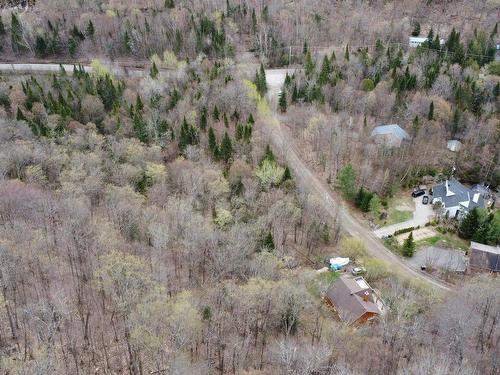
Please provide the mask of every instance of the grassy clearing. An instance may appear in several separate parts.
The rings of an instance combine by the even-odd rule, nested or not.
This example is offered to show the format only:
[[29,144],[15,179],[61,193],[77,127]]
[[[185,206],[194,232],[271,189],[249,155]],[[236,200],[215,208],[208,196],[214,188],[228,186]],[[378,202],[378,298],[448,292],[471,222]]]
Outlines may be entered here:
[[469,242],[460,238],[456,235],[449,233],[445,234],[437,233],[437,235],[428,238],[417,242],[417,248],[428,246],[449,247],[462,250],[467,251],[469,247]]
[[373,217],[375,224],[383,226],[390,225],[402,222],[409,220],[413,218],[414,203],[411,197],[407,191],[404,192],[401,192],[392,198],[388,199],[387,206],[388,207],[384,209],[387,213],[387,218],[381,221],[379,217]]
[[402,222],[409,220],[413,218],[413,212],[411,211],[403,211],[392,208],[389,208],[388,212],[388,216],[385,225],[390,225]]

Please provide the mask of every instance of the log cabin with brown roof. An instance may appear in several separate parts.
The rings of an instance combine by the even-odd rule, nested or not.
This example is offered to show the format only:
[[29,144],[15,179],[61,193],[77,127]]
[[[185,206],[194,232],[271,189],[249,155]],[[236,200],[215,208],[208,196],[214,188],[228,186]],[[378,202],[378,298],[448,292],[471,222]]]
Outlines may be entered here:
[[327,304],[333,307],[341,320],[350,325],[360,325],[385,314],[386,309],[382,301],[366,281],[363,277],[342,276],[331,284],[324,295],[324,299]]

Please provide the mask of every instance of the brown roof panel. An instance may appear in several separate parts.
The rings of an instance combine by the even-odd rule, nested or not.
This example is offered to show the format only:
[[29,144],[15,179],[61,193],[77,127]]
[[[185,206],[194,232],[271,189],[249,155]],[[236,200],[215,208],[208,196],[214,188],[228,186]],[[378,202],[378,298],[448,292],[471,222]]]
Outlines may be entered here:
[[[331,285],[326,292],[326,296],[334,306],[339,315],[342,320],[350,324],[357,320],[366,313],[369,312],[377,314],[381,314],[381,312],[374,300],[372,290],[363,278],[356,278],[356,279],[346,276],[342,276]],[[364,298],[366,292],[366,302]],[[368,288],[364,287],[365,283]],[[359,279],[359,283],[355,280]]]

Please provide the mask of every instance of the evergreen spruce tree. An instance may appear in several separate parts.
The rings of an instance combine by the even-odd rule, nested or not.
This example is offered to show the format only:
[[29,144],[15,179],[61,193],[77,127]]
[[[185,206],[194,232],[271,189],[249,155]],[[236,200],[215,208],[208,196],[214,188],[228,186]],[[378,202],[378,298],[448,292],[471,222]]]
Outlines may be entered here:
[[490,229],[490,225],[494,215],[488,216],[485,210],[480,210],[478,217],[478,224],[476,229],[472,237],[472,241],[473,241],[485,244],[487,243]]
[[370,203],[373,197],[373,193],[366,191],[363,196],[360,205],[360,210],[365,213],[370,211]]
[[42,58],[47,56],[47,43],[43,35],[37,35],[35,41],[35,48],[34,46],[36,56]]
[[356,207],[360,208],[365,194],[365,191],[363,186],[361,186],[358,190],[358,191],[354,200],[354,203]]
[[282,182],[284,182],[292,179],[291,173],[289,167],[287,166],[285,166],[285,168],[282,179]]
[[251,139],[252,131],[252,126],[250,125],[246,125],[248,126],[244,126],[243,131],[243,137],[247,142]]
[[427,36],[428,42],[431,43],[433,41],[434,37],[434,31],[432,27],[431,28]]
[[353,201],[356,196],[355,181],[356,183],[356,173],[354,169],[351,164],[348,164],[342,168],[339,173],[337,177],[337,185],[343,196],[346,200]]
[[262,162],[266,160],[272,162],[276,161],[275,160],[275,157],[271,149],[269,144],[267,144],[265,150],[263,157],[260,164],[262,164]]
[[421,30],[420,23],[418,22],[416,22],[414,26],[414,28],[412,32],[412,36],[417,37],[420,35],[420,28]]
[[204,106],[201,111],[200,120],[200,124],[199,122],[200,129],[205,130],[207,126],[207,108],[208,107]]
[[250,113],[248,118],[247,123],[253,125],[255,122],[254,118],[252,113]]
[[418,115],[416,115],[413,120],[412,123],[412,131],[414,138],[417,135],[420,127],[420,124]]
[[68,41],[68,51],[72,57],[76,54],[76,51],[78,47],[78,44],[75,38],[71,37],[70,37]]
[[155,62],[153,60],[153,62],[152,66],[150,70],[150,74],[151,78],[156,79],[158,77],[159,71],[157,67]]
[[147,142],[147,138],[146,125],[141,113],[137,111],[134,113],[133,122],[133,127],[136,137],[141,141],[145,143]]
[[345,60],[349,61],[350,57],[349,50],[349,46],[347,43],[344,56]]
[[239,121],[240,118],[240,114],[236,109],[231,116],[230,119],[233,121]]
[[305,74],[307,78],[311,78],[313,76],[315,69],[315,64],[312,58],[310,51],[309,50],[306,52],[304,66]]
[[215,121],[219,121],[220,117],[220,113],[218,108],[217,105],[215,105],[213,111],[212,116]]
[[434,104],[432,100],[429,107],[428,118],[429,121],[434,120]]
[[181,129],[179,139],[179,149],[183,152],[187,145],[194,145],[198,144],[199,139],[198,135],[197,130],[193,125],[188,124],[186,119],[184,116],[183,122],[181,126]]
[[26,119],[21,109],[20,108],[20,107],[17,108],[16,119],[18,121],[26,121]]
[[228,163],[231,158],[233,153],[232,144],[231,140],[227,132],[225,132],[224,136],[221,143],[220,150],[220,156],[224,162]]
[[135,107],[136,111],[142,112],[144,108],[144,106],[141,98],[139,94],[137,94],[136,98],[136,102]]
[[214,131],[212,127],[210,127],[208,131],[208,145],[209,149],[214,157],[214,158],[218,158],[218,149],[216,137]]
[[323,59],[321,70],[318,79],[317,83],[321,86],[325,84],[329,81],[329,77],[332,69],[331,70],[331,65],[329,60],[327,56],[325,55]]
[[15,12],[11,12],[11,46],[14,52],[19,52],[20,50],[25,48],[25,46],[23,40],[23,28]]
[[477,208],[474,208],[461,220],[458,232],[459,236],[465,239],[470,239],[473,237],[480,225],[480,216],[479,212]]
[[5,35],[6,33],[5,25],[4,24],[1,17],[0,18],[0,37]]
[[293,88],[292,93],[292,95],[291,99],[292,103],[296,103],[298,99],[298,92],[296,83],[295,82]]
[[244,127],[242,125],[238,124],[236,125],[235,140],[239,142],[240,141],[244,138]]
[[94,25],[92,21],[93,20],[89,20],[86,27],[85,33],[88,37],[93,38],[94,34],[95,34],[95,30]]
[[261,62],[260,69],[256,74],[256,84],[257,90],[261,96],[264,96],[267,91],[267,86],[265,70],[263,65]]
[[176,105],[180,99],[180,94],[179,92],[175,87],[170,94],[170,96],[168,106],[169,109],[173,109]]
[[495,25],[490,35],[490,39],[493,39],[496,35],[497,37],[498,31],[498,23],[495,23]]
[[168,9],[173,9],[175,6],[174,0],[165,0],[164,7]]
[[284,83],[286,87],[287,86],[288,87],[291,83],[291,78],[289,74],[288,73],[287,71],[286,74]]
[[226,128],[229,128],[229,122],[226,114],[224,111],[223,115],[223,119],[224,125]]
[[264,249],[271,252],[275,250],[275,246],[273,237],[271,232],[269,231],[264,238],[263,241],[262,245]]
[[251,13],[252,21],[252,28],[254,33],[256,32],[257,22],[255,10],[255,8],[252,8],[252,15]]
[[130,53],[132,50],[130,35],[129,36],[128,30],[125,30],[125,32],[123,38],[123,47],[125,51],[125,52]]
[[415,244],[413,237],[413,233],[411,231],[408,237],[404,242],[403,244],[402,251],[403,255],[407,257],[412,257],[414,254],[416,245]]
[[284,113],[286,112],[287,108],[287,97],[286,92],[283,88],[279,95],[279,107],[281,112]]
[[452,131],[451,129],[452,136],[453,136],[459,132],[460,128],[460,120],[461,116],[459,108],[458,107],[454,110],[453,114],[452,125]]

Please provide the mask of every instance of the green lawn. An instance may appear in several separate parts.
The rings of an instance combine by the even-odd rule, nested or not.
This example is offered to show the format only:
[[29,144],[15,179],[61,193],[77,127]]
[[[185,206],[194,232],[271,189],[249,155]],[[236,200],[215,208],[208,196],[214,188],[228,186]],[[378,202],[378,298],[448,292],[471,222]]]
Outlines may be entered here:
[[[374,222],[378,225],[383,226],[390,225],[402,222],[409,220],[413,218],[413,212],[414,204],[412,200],[410,195],[406,192],[400,194],[388,200],[388,207],[384,209],[387,213],[387,218],[384,220],[380,220],[379,217],[374,218]],[[409,210],[399,209],[395,207],[403,207],[407,206]]]
[[386,225],[390,225],[402,222],[409,220],[413,218],[413,212],[411,211],[403,211],[392,208],[389,208],[388,213],[387,221]]
[[436,246],[451,247],[456,249],[460,249],[466,252],[469,248],[469,242],[460,238],[456,235],[449,233],[445,234],[439,233],[437,235],[417,242],[417,247],[432,246]]

